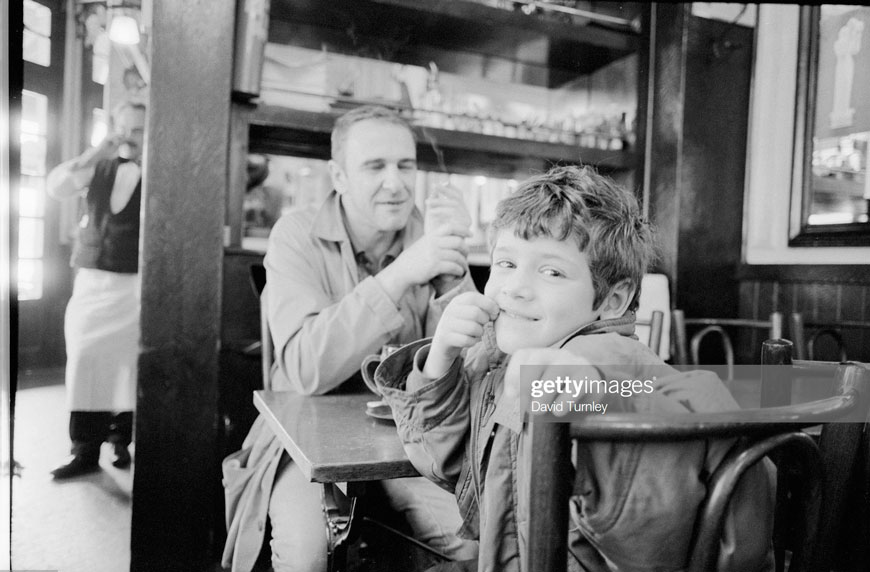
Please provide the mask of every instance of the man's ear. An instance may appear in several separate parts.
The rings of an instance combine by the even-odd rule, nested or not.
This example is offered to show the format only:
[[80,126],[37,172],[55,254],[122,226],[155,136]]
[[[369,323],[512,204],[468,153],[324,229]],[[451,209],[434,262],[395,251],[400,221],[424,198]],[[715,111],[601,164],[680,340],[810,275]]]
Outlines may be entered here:
[[331,159],[328,163],[329,171],[333,187],[340,195],[345,193],[347,186],[347,176],[342,166],[336,161]]
[[600,305],[598,311],[600,315],[600,319],[608,319],[621,317],[624,314],[634,297],[635,289],[631,285],[629,279],[624,279],[612,287]]

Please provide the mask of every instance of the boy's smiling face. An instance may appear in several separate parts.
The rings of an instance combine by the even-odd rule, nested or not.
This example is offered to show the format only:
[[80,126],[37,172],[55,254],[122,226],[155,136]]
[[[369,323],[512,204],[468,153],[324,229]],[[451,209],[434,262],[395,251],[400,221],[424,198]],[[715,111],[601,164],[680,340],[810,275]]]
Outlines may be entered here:
[[583,325],[599,318],[600,314],[593,309],[595,294],[587,257],[573,240],[560,241],[545,236],[526,240],[515,235],[512,228],[499,230],[493,250],[490,276],[484,290],[485,295],[495,300],[502,311],[494,324],[498,347],[509,355],[523,348],[550,346]]

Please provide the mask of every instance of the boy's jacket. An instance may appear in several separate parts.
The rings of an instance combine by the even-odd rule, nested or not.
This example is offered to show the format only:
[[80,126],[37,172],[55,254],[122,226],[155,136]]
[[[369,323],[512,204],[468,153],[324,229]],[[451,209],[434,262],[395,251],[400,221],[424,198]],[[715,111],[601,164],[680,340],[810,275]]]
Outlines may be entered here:
[[[462,535],[480,539],[479,571],[519,571],[527,545],[528,487],[534,486],[534,476],[527,474],[528,432],[520,417],[519,404],[501,395],[507,356],[497,349],[493,330],[488,326],[483,340],[456,361],[444,377],[429,381],[420,373],[429,349],[429,339],[411,343],[386,359],[377,369],[375,379],[393,409],[399,434],[412,463],[425,476],[456,495],[464,520]],[[570,548],[589,571],[677,571],[686,569],[696,516],[707,491],[707,480],[731,448],[741,446],[737,439],[720,439],[673,443],[579,443],[572,507]],[[608,395],[609,411],[705,412],[740,408],[718,378],[711,372],[696,371],[681,373],[663,363],[657,355],[633,337],[634,315],[587,325],[558,345],[594,363],[604,379],[655,379],[655,392],[630,398]],[[771,569],[773,556],[770,550],[774,496],[773,468],[766,461],[749,470],[734,493],[721,542],[720,569],[747,572]],[[412,387],[422,388],[410,393],[403,390],[408,376],[419,376]]]

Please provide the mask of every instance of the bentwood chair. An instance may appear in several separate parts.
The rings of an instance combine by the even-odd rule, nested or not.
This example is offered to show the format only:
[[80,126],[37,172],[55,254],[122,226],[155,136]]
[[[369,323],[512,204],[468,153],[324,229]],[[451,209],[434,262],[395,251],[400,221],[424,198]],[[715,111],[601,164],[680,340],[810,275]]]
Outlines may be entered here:
[[[669,280],[665,274],[648,273],[643,276],[641,283],[636,314],[636,333],[641,341],[649,340],[649,347],[654,351],[664,360],[670,359],[671,321],[671,309]],[[656,318],[656,312],[661,312],[661,319]],[[652,326],[659,323],[657,332]]]
[[819,343],[827,338],[834,346],[834,351],[840,361],[848,361],[848,352],[847,339],[854,330],[865,330],[863,336],[856,339],[865,340],[870,330],[870,322],[851,320],[841,320],[832,322],[824,321],[806,321],[800,312],[791,313],[790,322],[790,332],[795,345],[795,357],[801,359],[818,360],[821,353],[826,355],[827,343]]
[[649,320],[636,319],[636,326],[645,326],[649,328],[648,346],[654,351],[658,352],[661,345],[663,330],[664,316],[664,312],[658,310],[652,311],[652,312]]
[[[774,541],[778,570],[783,570],[787,551],[791,551],[789,572],[830,571],[835,560],[838,538],[849,544],[850,560],[843,570],[867,570],[868,508],[867,493],[867,413],[870,402],[870,366],[856,363],[839,364],[796,361],[790,366],[791,341],[773,340],[764,343],[763,358],[767,364],[786,364],[776,368],[762,369],[762,399],[769,402],[784,397],[780,387],[795,372],[824,377],[836,385],[834,396],[806,403],[715,414],[683,414],[666,418],[639,414],[594,415],[572,423],[531,423],[531,461],[536,486],[531,487],[528,553],[524,555],[526,570],[560,572],[567,570],[568,501],[573,488],[574,471],[570,460],[571,441],[669,442],[701,439],[743,437],[746,445],[729,454],[710,478],[707,495],[696,521],[694,539],[687,570],[691,572],[715,572],[719,545],[730,497],[746,470],[773,452],[779,475]],[[820,425],[822,429],[818,444],[801,429]]]
[[[759,331],[765,335],[764,339],[781,339],[783,331],[783,315],[779,312],[772,312],[767,320],[711,318],[686,318],[684,312],[678,308],[672,311],[672,334],[674,350],[674,356],[673,363],[679,365],[699,365],[701,361],[701,348],[705,338],[713,333],[720,340],[724,362],[728,369],[728,379],[733,379],[733,367],[735,363],[734,343],[729,331],[733,332],[737,328],[741,328]],[[687,333],[690,327],[695,327],[696,331],[689,337]]]

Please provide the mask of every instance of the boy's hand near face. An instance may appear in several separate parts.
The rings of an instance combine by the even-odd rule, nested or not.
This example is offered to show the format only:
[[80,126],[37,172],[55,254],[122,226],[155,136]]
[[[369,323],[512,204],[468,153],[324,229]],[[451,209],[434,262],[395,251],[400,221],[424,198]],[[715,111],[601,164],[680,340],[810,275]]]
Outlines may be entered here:
[[[523,390],[521,382],[521,366],[528,380],[536,379],[553,380],[560,378],[581,379],[585,376],[592,380],[599,376],[598,370],[586,359],[565,349],[549,348],[525,348],[519,350],[512,355],[505,374],[504,392],[507,397],[518,398]],[[579,397],[570,392],[554,393],[536,399],[539,403],[548,404],[571,400],[576,401]],[[554,415],[560,416],[569,411],[569,407],[564,405],[554,409]]]
[[430,379],[437,379],[446,374],[454,360],[459,356],[462,350],[472,346],[482,339],[485,324],[497,318],[500,310],[494,300],[477,292],[467,292],[458,296],[448,304],[438,324],[427,359],[423,369],[423,374]]

